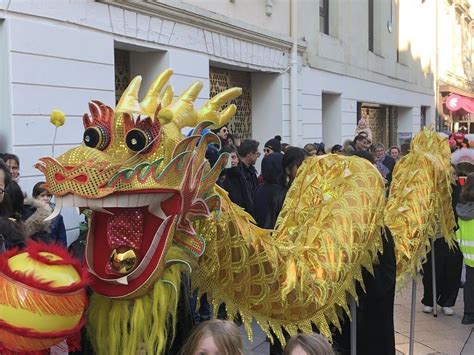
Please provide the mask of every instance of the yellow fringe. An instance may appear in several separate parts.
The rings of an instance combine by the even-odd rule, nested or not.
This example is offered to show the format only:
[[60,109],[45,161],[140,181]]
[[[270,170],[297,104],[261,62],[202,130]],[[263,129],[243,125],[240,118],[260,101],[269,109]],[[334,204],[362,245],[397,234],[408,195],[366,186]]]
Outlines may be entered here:
[[165,351],[168,340],[174,338],[175,334],[177,307],[179,295],[181,272],[181,265],[173,265],[168,267],[149,295],[129,301],[112,300],[97,294],[92,294],[88,315],[88,331],[97,355],[119,354],[128,355],[137,353],[142,350],[149,354],[160,354]]

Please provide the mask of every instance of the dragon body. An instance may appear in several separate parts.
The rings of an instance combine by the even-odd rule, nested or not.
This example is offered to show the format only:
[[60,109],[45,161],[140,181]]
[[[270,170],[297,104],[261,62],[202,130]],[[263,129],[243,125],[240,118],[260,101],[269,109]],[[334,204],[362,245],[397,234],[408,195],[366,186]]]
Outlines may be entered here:
[[[89,102],[90,114],[84,115],[84,143],[56,158],[42,158],[36,167],[45,174],[48,188],[56,197],[56,215],[64,205],[92,209],[85,259],[92,278],[93,295],[88,313],[89,331],[98,354],[131,354],[143,350],[150,354],[164,353],[167,342],[174,334],[181,273],[190,272],[193,286],[207,293],[215,307],[224,301],[230,318],[239,313],[250,336],[252,318],[256,319],[264,331],[271,337],[270,329],[284,343],[282,329],[294,334],[298,330],[309,331],[314,323],[325,336],[330,337],[329,324],[339,326],[338,311],[347,309],[347,295],[355,295],[354,279],[361,281],[361,267],[370,269],[382,247],[381,234],[384,223],[390,223],[387,213],[396,214],[403,198],[398,196],[405,187],[393,187],[392,200],[386,208],[384,182],[376,168],[361,158],[332,155],[308,158],[300,168],[296,179],[289,190],[275,230],[264,230],[257,227],[249,215],[230,201],[226,193],[214,183],[230,158],[224,153],[213,167],[205,159],[206,146],[219,140],[213,133],[203,133],[205,128],[218,128],[230,120],[237,108],[233,105],[220,109],[242,91],[238,88],[229,89],[212,98],[198,111],[192,105],[203,85],[197,81],[176,99],[167,83],[173,72],[167,69],[154,82],[140,103],[138,97],[141,77],[133,79],[114,110],[98,101]],[[440,168],[446,168],[440,160],[435,167],[437,180],[425,191],[438,196],[447,192]],[[400,229],[395,238],[402,242],[426,236],[425,231],[409,236]],[[444,196],[422,206],[430,211],[445,204]],[[399,254],[406,258],[417,257],[418,245]],[[185,127],[195,127],[193,135],[185,139],[180,130]],[[394,177],[403,176],[405,169],[400,167]],[[431,226],[434,214],[425,217]],[[414,201],[406,208],[414,209]],[[434,190],[443,187],[439,194]]]

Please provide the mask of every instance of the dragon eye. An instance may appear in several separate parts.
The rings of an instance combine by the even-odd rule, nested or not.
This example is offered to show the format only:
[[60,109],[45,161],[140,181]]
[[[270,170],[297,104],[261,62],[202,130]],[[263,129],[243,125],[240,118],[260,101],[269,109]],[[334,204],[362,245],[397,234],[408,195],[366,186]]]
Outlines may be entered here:
[[151,132],[146,129],[133,128],[129,131],[126,136],[126,143],[129,149],[135,152],[140,152],[146,149],[151,143],[153,139]]
[[104,150],[108,145],[110,141],[110,136],[105,128],[98,126],[94,126],[86,129],[83,136],[83,141],[85,145],[91,148],[96,148],[100,150]]

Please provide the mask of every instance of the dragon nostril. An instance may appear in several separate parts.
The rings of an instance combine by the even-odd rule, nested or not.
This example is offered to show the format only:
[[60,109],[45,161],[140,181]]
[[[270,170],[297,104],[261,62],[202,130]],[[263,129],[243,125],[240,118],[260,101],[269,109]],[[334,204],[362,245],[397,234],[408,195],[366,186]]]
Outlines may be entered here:
[[86,175],[82,174],[79,175],[74,178],[75,181],[82,183],[86,183],[88,181],[88,177]]
[[54,177],[57,182],[61,182],[65,180],[65,176],[63,174],[59,173],[55,173]]

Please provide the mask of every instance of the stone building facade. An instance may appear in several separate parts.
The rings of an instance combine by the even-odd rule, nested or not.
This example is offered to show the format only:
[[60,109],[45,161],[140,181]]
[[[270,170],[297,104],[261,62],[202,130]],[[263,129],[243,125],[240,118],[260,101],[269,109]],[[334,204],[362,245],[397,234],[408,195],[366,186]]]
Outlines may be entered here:
[[[112,107],[129,78],[139,74],[144,78],[143,87],[147,87],[156,75],[168,66],[175,70],[171,82],[177,95],[194,80],[202,80],[204,87],[197,101],[197,107],[201,105],[214,93],[235,84],[245,86],[245,93],[238,103],[240,112],[230,126],[242,137],[252,137],[263,143],[277,134],[290,142],[292,121],[296,131],[294,145],[324,141],[328,147],[353,137],[358,118],[365,114],[364,107],[375,109],[381,115],[373,117],[375,130],[385,144],[395,144],[420,129],[421,125],[435,119],[434,79],[430,61],[417,54],[419,43],[433,43],[416,37],[414,31],[407,31],[402,25],[413,20],[412,13],[418,14],[418,28],[426,28],[430,23],[429,13],[435,1],[310,0],[296,1],[298,33],[291,33],[291,0],[188,0],[110,1],[77,0],[65,3],[59,0],[0,0],[0,151],[12,151],[21,157],[21,185],[28,193],[42,175],[32,167],[39,157],[50,155],[55,128],[48,123],[49,112],[57,107],[67,114],[67,123],[60,128],[55,149],[56,156],[82,141],[82,116],[87,110],[87,101],[97,98]],[[297,86],[290,86],[290,57],[293,41],[297,50]],[[71,210],[65,216],[72,237],[76,231],[75,211]],[[296,115],[291,117],[291,92],[296,94]]]

